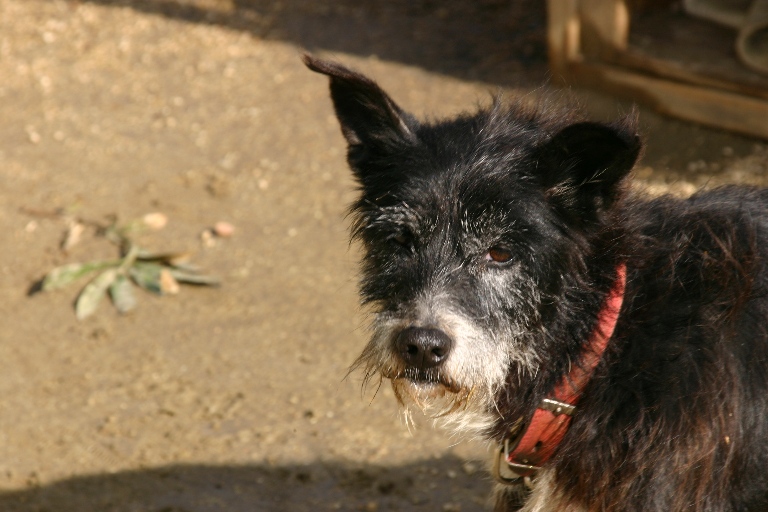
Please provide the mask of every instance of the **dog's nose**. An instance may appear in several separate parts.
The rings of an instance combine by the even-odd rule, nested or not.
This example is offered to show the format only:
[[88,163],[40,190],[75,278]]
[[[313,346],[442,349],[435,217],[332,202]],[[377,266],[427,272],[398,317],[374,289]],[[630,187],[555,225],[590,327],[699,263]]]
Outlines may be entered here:
[[398,333],[395,345],[398,353],[405,363],[418,369],[426,369],[438,366],[448,357],[453,344],[451,338],[441,330],[433,328],[409,327]]

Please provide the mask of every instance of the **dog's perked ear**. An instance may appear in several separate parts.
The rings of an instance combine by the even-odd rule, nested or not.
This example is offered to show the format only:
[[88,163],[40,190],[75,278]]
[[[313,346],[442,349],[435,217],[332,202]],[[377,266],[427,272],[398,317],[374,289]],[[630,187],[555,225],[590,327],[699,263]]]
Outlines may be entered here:
[[395,148],[414,139],[414,130],[417,124],[415,120],[401,109],[396,104],[374,81],[363,75],[334,62],[318,59],[308,55],[303,56],[304,63],[312,70],[330,77],[330,91],[336,114],[340,122],[343,134],[349,145],[349,162],[354,165],[363,163],[372,153]]
[[537,152],[537,170],[547,197],[557,209],[572,219],[580,222],[592,220],[600,211],[610,208],[623,192],[622,182],[634,165],[643,146],[637,132],[637,116],[632,114],[616,123],[606,124],[591,122],[581,122],[569,125],[550,138]]

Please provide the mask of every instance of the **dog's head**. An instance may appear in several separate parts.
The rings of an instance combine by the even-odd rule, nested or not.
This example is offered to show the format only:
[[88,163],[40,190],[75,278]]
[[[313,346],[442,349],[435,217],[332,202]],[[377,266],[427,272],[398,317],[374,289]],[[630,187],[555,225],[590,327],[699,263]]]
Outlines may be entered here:
[[572,299],[574,286],[589,286],[585,264],[599,249],[597,241],[604,239],[627,175],[641,148],[631,117],[612,125],[578,121],[572,113],[495,102],[493,107],[447,121],[422,123],[401,109],[373,80],[335,63],[306,57],[305,62],[312,70],[329,76],[332,100],[348,146],[348,161],[361,187],[361,198],[353,205],[354,233],[365,248],[361,294],[375,309],[372,338],[357,363],[368,375],[390,378],[399,400],[426,408],[437,405],[437,413],[470,410],[493,416],[499,392],[514,393],[538,376],[553,374],[570,364],[569,357],[579,349],[553,337],[554,323],[563,321],[559,303]]

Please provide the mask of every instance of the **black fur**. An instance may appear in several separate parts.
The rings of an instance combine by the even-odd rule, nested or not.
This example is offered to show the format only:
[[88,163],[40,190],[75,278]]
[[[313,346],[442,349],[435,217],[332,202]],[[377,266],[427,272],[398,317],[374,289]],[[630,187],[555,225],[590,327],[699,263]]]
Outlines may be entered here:
[[[490,417],[481,433],[499,442],[518,419],[526,419],[579,358],[621,262],[628,266],[626,294],[614,336],[582,398],[567,436],[545,468],[546,478],[522,510],[561,511],[768,511],[768,268],[768,191],[731,186],[681,199],[666,197],[647,200],[628,192],[628,176],[642,148],[633,114],[613,124],[588,123],[576,111],[496,102],[489,108],[446,121],[422,123],[400,109],[373,81],[338,64],[306,57],[308,67],[331,78],[331,95],[349,147],[348,160],[362,190],[354,209],[354,234],[364,245],[361,294],[378,311],[373,339],[357,363],[367,374],[390,378],[401,402],[428,402],[449,397],[449,413]],[[505,489],[497,492],[496,511],[513,510]],[[421,363],[421,351],[440,350],[440,357]],[[403,331],[420,333],[403,341]]]

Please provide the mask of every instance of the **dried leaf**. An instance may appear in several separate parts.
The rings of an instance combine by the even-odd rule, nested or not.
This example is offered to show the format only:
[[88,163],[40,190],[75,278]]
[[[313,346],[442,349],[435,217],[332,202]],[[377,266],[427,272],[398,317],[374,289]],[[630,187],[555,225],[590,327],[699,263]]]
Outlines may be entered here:
[[199,266],[194,264],[183,262],[177,262],[171,264],[172,270],[176,271],[176,270],[192,274],[198,274],[202,271]]
[[117,269],[112,268],[105,271],[100,274],[84,288],[78,297],[75,307],[77,320],[81,320],[93,314],[109,288],[118,275]]
[[220,279],[214,276],[203,275],[177,268],[173,268],[168,271],[178,282],[190,284],[212,286],[216,286],[220,285]]
[[66,252],[79,242],[83,233],[85,230],[85,225],[77,221],[73,221],[69,223],[67,232],[61,246],[62,250]]
[[161,276],[162,266],[155,263],[141,263],[131,267],[129,271],[130,276],[137,285],[147,290],[157,294],[163,294],[160,280]]
[[123,273],[117,275],[115,281],[110,285],[109,290],[110,296],[115,307],[118,311],[123,314],[127,313],[135,308],[137,303],[132,285],[129,278]]
[[65,265],[55,268],[48,273],[43,281],[41,289],[44,291],[48,291],[62,288],[88,273],[111,266],[115,266],[120,262],[112,261],[98,261],[87,263],[74,263]]
[[208,248],[212,247],[216,245],[215,234],[211,229],[205,229],[200,235],[200,239],[203,246]]
[[168,268],[163,268],[160,273],[160,285],[162,293],[167,294],[176,294],[180,291],[180,287],[178,282],[173,276]]
[[137,255],[137,259],[142,261],[155,262],[176,266],[185,264],[191,257],[191,253],[187,251],[177,252],[154,252],[143,249],[139,249]]

